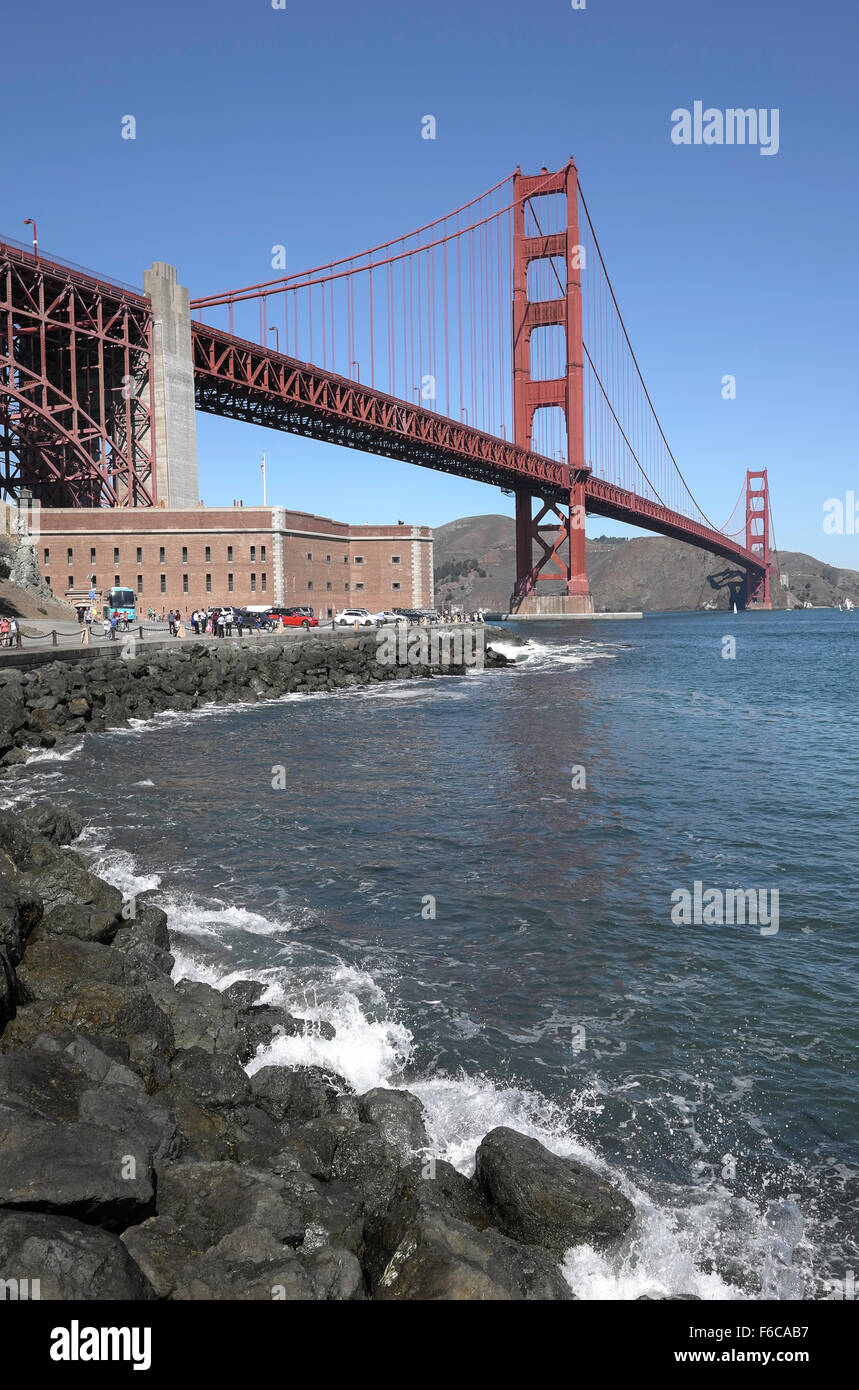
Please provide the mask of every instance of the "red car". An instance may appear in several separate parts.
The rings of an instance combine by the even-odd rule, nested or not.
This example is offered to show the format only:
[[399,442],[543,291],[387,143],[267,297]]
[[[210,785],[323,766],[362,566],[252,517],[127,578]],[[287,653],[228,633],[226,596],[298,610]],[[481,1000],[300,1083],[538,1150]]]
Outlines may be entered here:
[[276,626],[281,620],[285,626],[300,626],[306,630],[319,625],[318,620],[313,613],[313,609],[308,607],[289,607],[275,606],[268,610],[267,618]]

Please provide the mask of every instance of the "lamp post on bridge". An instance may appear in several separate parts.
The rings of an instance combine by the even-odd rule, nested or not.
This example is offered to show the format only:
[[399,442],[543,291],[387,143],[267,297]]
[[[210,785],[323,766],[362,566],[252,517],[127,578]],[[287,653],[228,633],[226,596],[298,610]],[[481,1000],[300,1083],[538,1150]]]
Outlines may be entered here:
[[357,360],[353,360],[350,365],[356,369],[356,379],[360,384],[360,364]]
[[271,326],[268,331],[274,333],[276,338],[276,351],[279,355],[280,350],[279,347],[279,330],[277,326]]
[[38,260],[38,251],[37,228],[35,219],[29,218],[24,219],[24,225],[29,225],[32,227],[33,249],[34,258]]

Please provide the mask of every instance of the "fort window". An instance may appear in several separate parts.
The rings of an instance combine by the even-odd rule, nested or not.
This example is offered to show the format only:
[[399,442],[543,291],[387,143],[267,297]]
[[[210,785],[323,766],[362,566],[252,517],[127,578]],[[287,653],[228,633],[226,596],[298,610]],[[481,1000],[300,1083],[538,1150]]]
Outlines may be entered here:
[[44,564],[47,565],[50,563],[50,549],[45,547],[44,552]]
[[93,566],[96,562],[96,549],[91,547],[90,552],[90,562]]
[[233,573],[228,573],[228,592],[232,593],[234,588]]
[[365,586],[364,586],[363,582],[358,582],[355,586],[356,591],[363,591]]
[[159,562],[164,565],[166,557],[165,547],[161,546],[159,550]]
[[232,564],[233,560],[233,548],[231,545],[227,547],[227,562]]
[[67,552],[67,563],[69,567],[73,564],[73,549],[68,547]]
[[267,587],[267,578],[266,573],[261,573],[261,591],[266,593]]
[[212,593],[212,578],[210,573],[206,573],[206,593]]
[[161,594],[166,593],[166,575],[161,574],[160,579],[160,590]]
[[391,558],[391,564],[401,564],[401,555],[392,555]]
[[266,546],[261,544],[260,550],[260,554],[261,562],[266,562]]
[[211,560],[211,547],[206,545],[205,550],[205,562],[210,564]]
[[[115,566],[118,566],[120,562],[120,553],[118,547],[114,547],[113,558]],[[117,579],[116,584],[120,583]]]
[[354,558],[354,562],[356,565],[363,564],[364,560],[363,555],[356,555]]
[[250,579],[250,587],[252,593],[256,592],[256,574],[251,572]]
[[256,557],[256,546],[253,544],[250,548],[250,561],[255,563]]
[[141,595],[143,592],[143,578],[142,574],[138,574],[137,577],[137,587],[136,585],[138,595]]
[[307,561],[312,561],[313,559],[313,553],[311,552],[307,552],[306,557]]
[[401,588],[401,582],[393,582],[391,586],[392,590],[397,590],[398,592]]
[[138,565],[142,564],[142,548],[137,546],[136,553],[136,561]]
[[182,560],[183,564],[188,562],[188,547],[182,547]]
[[114,579],[114,586],[119,587],[121,582],[119,574],[115,574]]
[[187,574],[183,574],[183,592],[188,594],[189,590],[189,578]]

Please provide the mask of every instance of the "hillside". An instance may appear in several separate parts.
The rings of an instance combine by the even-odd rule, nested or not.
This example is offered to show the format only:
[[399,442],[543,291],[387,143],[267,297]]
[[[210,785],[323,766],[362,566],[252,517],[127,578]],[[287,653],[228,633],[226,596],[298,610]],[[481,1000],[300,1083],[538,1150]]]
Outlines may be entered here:
[[[694,610],[708,605],[724,609],[742,601],[745,573],[734,565],[673,539],[644,536],[633,539],[597,538],[587,540],[587,565],[596,611],[642,611]],[[515,573],[514,523],[510,517],[495,515],[461,518],[435,530],[436,603],[441,606],[455,604],[470,610],[480,607],[495,611],[508,609]],[[807,601],[816,606],[832,606],[848,595],[859,607],[859,572],[836,568],[803,553],[785,551],[774,557],[790,588],[773,583],[773,604],[790,608]],[[546,584],[545,593],[560,592],[559,586]]]
[[73,608],[62,599],[56,597],[41,575],[33,542],[18,535],[0,532],[0,616],[26,618],[68,618],[73,616]]

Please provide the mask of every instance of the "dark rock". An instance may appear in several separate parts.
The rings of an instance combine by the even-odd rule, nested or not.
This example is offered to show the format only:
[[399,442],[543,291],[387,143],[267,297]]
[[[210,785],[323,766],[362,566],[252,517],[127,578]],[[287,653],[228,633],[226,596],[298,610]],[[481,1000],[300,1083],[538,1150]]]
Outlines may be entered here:
[[391,1090],[383,1088],[376,1088],[358,1098],[358,1113],[361,1121],[376,1125],[387,1139],[404,1157],[416,1151],[428,1149],[429,1141],[425,1126],[423,1106],[419,1099],[407,1091]]
[[[17,872],[9,860],[9,875],[0,880],[0,948],[6,955],[12,967],[19,964],[23,956],[27,940],[41,919],[43,911],[42,899],[32,891],[19,890]],[[6,865],[0,863],[0,874],[6,869]]]
[[260,1170],[227,1162],[168,1164],[158,1170],[158,1216],[171,1216],[180,1229],[185,1240],[201,1250],[207,1249],[240,1226],[252,1226],[268,1232],[282,1244],[297,1245],[303,1240],[305,1227],[300,1210],[290,1198],[282,1179]]
[[494,1224],[511,1238],[543,1247],[560,1260],[569,1247],[585,1243],[600,1249],[623,1236],[631,1225],[635,1214],[632,1204],[597,1172],[576,1160],[555,1156],[538,1141],[505,1127],[492,1130],[478,1147],[476,1177],[492,1209]]
[[18,1029],[18,1044],[30,1042],[38,1032],[59,1033],[70,1027],[86,1035],[109,1034],[127,1043],[132,1065],[151,1087],[166,1081],[174,1045],[170,1019],[156,1006],[136,963],[116,949],[67,937],[31,942],[18,972],[20,995],[27,1003],[3,1035],[4,1048],[10,1033],[13,1047]]
[[302,1170],[320,1180],[327,1182],[332,1179],[334,1158],[338,1146],[346,1136],[355,1130],[356,1122],[334,1114],[328,1114],[307,1122],[290,1132],[287,1142],[280,1154],[291,1153]]
[[266,986],[260,982],[249,980],[240,980],[235,982],[224,991],[225,996],[236,1011],[242,1011],[250,1009],[262,996],[266,991]]
[[39,1298],[46,1301],[98,1300],[135,1301],[152,1298],[152,1288],[115,1235],[66,1217],[0,1210],[0,1270],[8,1277],[8,1271],[15,1271],[18,1279],[39,1280]]
[[17,986],[14,968],[5,949],[0,948],[0,1033],[4,1032],[9,1021],[15,1018],[16,1010]]
[[[69,904],[97,909],[113,916],[121,926],[122,896],[120,892],[93,874],[81,864],[71,852],[53,850],[48,841],[37,836],[31,845],[24,873],[20,876],[19,884],[25,888],[31,888],[41,897],[46,913],[55,907]],[[49,862],[40,864],[33,863],[41,846],[47,846],[51,856]]]
[[151,1135],[141,1130],[117,1132],[95,1125],[76,1123],[59,1124],[0,1103],[0,1206],[20,1210],[51,1212],[117,1231],[154,1213],[154,1196]]
[[249,1080],[235,1057],[209,1053],[198,1047],[177,1053],[172,1066],[172,1079],[191,1093],[204,1109],[215,1109],[234,1108],[250,1101],[251,1091]]
[[402,1157],[398,1149],[388,1142],[375,1125],[358,1124],[347,1131],[337,1145],[331,1166],[331,1177],[357,1186],[363,1194],[365,1212],[369,1217],[390,1208],[402,1176]]
[[23,1050],[0,1056],[0,1094],[5,1104],[45,1120],[61,1123],[77,1120],[80,1097],[92,1086],[92,1079],[63,1052],[49,1053],[33,1049]]
[[69,844],[81,834],[83,827],[83,818],[76,809],[63,807],[46,807],[26,814],[25,819],[33,826],[34,830],[55,845],[62,846]]
[[524,1247],[489,1229],[481,1232],[433,1207],[413,1207],[408,1204],[392,1212],[385,1225],[385,1242],[394,1252],[373,1289],[374,1298],[381,1301],[424,1300],[510,1301],[515,1300],[572,1300],[573,1295],[556,1266],[544,1252],[533,1247]]
[[154,1001],[170,1019],[177,1049],[185,1050],[196,1047],[209,1052],[223,1052],[235,1056],[239,1054],[241,1043],[237,1029],[235,1011],[221,993],[205,983],[183,980],[174,985],[169,979],[155,979],[148,982],[149,991]]
[[[255,1073],[251,1079],[251,1088],[256,1102],[278,1123],[285,1121],[297,1125],[333,1112],[335,1108],[338,1092],[330,1075],[319,1068],[311,1067],[292,1070],[284,1067],[265,1067]],[[337,1078],[341,1086],[348,1088],[344,1079]]]
[[253,1227],[241,1227],[232,1232],[206,1253],[188,1262],[172,1298],[179,1300],[254,1300],[277,1301],[344,1300],[364,1297],[364,1288],[360,1265],[352,1253],[344,1249],[325,1248],[297,1253],[286,1250],[268,1233]]
[[168,1298],[176,1287],[184,1267],[190,1259],[202,1252],[189,1241],[173,1218],[165,1216],[155,1216],[140,1224],[127,1228],[119,1239],[159,1300]]
[[116,1131],[121,1135],[131,1134],[141,1137],[154,1164],[176,1158],[179,1145],[175,1120],[158,1096],[151,1096],[138,1087],[112,1085],[89,1089],[83,1092],[78,1102],[78,1118],[81,1122]]
[[146,900],[145,895],[138,895],[133,903],[125,903],[123,907],[122,922],[114,938],[114,947],[125,952],[144,967],[150,979],[158,974],[169,975],[175,963],[174,958],[170,952],[170,944],[166,913],[153,903]]
[[330,1245],[314,1250],[302,1250],[300,1257],[311,1283],[312,1297],[320,1301],[348,1301],[365,1298],[365,1288],[363,1274],[358,1260],[351,1250]]
[[275,1035],[292,1036],[317,1036],[329,1040],[335,1036],[335,1028],[324,1020],[316,1022],[295,1017],[278,1007],[266,1005],[256,1005],[240,1011],[237,1017],[238,1029],[244,1043],[243,1055],[246,1059],[252,1057],[260,1046],[267,1046]]
[[34,934],[34,939],[40,940],[46,937],[71,936],[79,940],[109,944],[116,937],[119,920],[115,913],[75,903],[65,903],[54,907],[44,916]]
[[171,1298],[182,1301],[232,1300],[239,1301],[311,1301],[315,1296],[312,1281],[302,1261],[267,1231],[252,1226],[235,1229],[205,1253],[187,1262]]

